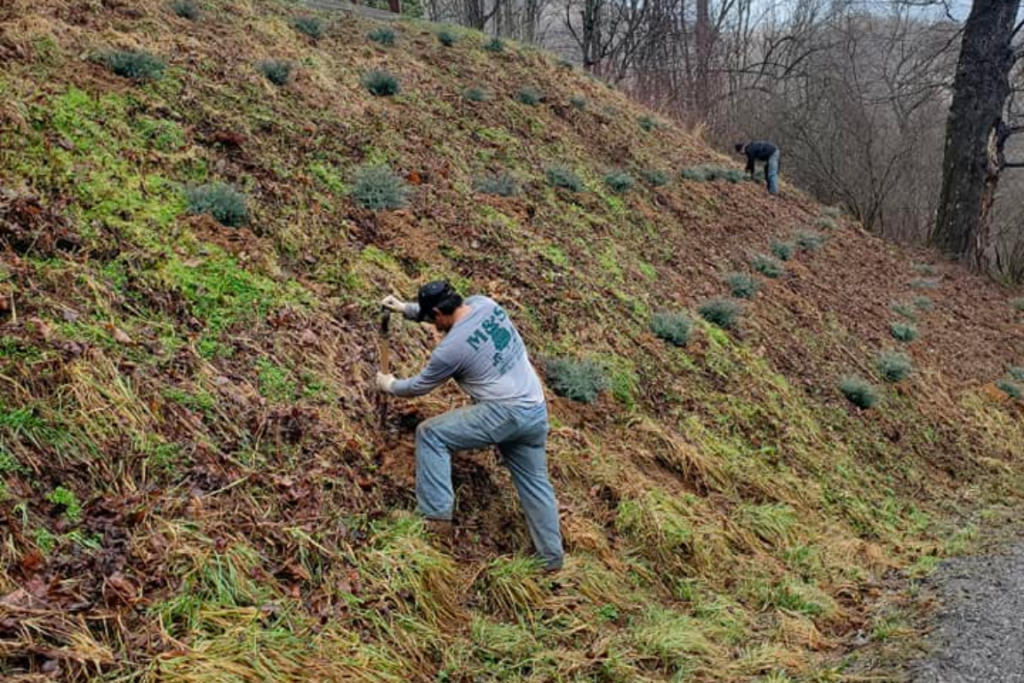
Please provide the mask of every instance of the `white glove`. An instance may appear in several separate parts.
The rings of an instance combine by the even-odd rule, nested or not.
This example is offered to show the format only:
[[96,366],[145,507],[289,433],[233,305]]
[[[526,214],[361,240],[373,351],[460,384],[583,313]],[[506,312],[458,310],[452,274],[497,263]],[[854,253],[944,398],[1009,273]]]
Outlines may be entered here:
[[376,384],[379,390],[385,393],[391,393],[392,386],[396,380],[395,376],[392,374],[387,374],[379,372],[376,375]]
[[392,295],[389,295],[381,301],[382,306],[392,311],[404,314],[406,307],[406,302],[403,301]]

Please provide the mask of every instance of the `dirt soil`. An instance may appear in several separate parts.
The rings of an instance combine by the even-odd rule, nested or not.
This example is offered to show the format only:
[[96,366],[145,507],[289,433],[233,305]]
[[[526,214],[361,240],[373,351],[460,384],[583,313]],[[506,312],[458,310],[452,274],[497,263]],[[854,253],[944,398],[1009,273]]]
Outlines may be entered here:
[[1001,553],[975,557],[959,558],[945,563],[933,579],[933,584],[945,603],[938,616],[937,627],[929,640],[934,649],[929,657],[912,665],[909,679],[915,683],[962,683],[989,682],[1018,683],[1024,680],[1024,617],[1024,543],[1019,540]]

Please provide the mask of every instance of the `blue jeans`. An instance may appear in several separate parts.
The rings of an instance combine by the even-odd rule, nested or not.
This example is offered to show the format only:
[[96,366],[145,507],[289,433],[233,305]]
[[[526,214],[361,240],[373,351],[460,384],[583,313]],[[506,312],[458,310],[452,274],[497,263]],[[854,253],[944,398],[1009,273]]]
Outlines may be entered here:
[[416,429],[416,492],[419,512],[428,519],[451,520],[455,501],[451,475],[451,457],[453,451],[475,449],[494,444],[498,446],[518,493],[533,543],[548,569],[560,568],[564,557],[556,497],[547,475],[546,448],[548,425],[546,405],[542,403],[531,407],[520,407],[494,402],[483,402],[452,411],[422,422]]
[[778,180],[780,153],[777,149],[769,158],[766,164],[765,172],[767,189],[770,194],[778,194]]

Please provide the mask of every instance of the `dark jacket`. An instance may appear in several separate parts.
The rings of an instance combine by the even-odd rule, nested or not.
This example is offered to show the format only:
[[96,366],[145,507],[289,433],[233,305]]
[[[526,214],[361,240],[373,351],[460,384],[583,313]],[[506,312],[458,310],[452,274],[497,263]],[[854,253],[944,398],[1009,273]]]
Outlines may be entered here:
[[777,146],[769,142],[763,141],[751,141],[745,146],[744,151],[748,159],[746,168],[747,172],[753,174],[755,170],[755,162],[760,161],[767,162],[773,154],[775,154],[778,150]]

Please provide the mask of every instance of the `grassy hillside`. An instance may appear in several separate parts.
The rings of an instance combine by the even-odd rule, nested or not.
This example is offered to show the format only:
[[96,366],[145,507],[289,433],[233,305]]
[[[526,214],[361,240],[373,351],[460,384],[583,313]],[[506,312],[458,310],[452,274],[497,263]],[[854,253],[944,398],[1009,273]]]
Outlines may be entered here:
[[[1024,424],[1016,391],[1024,363],[1024,301],[926,253],[911,253],[876,239],[785,186],[776,200],[755,183],[711,179],[702,165],[729,165],[697,139],[542,52],[459,30],[414,23],[392,23],[393,46],[379,25],[348,15],[323,15],[327,30],[316,40],[293,25],[302,12],[282,2],[206,0],[192,20],[153,0],[13,0],[0,7],[0,510],[0,674],[6,680],[199,681],[843,681],[843,652],[866,639],[882,654],[910,630],[897,590],[956,552],[1020,501]],[[443,275],[508,307],[538,361],[569,358],[597,363],[607,386],[591,404],[552,395],[551,471],[563,508],[568,567],[554,579],[537,570],[508,476],[488,450],[456,461],[459,539],[454,552],[428,537],[412,511],[414,425],[465,400],[453,386],[416,401],[390,401],[383,431],[372,380],[378,358],[377,301]],[[435,342],[429,330],[398,324],[391,341],[399,376],[416,371]],[[752,284],[759,289],[730,330],[704,321],[697,309]],[[146,50],[164,64],[158,79],[128,79],[111,71],[111,50]],[[397,210],[368,209],[367,168],[407,195]],[[217,196],[221,220],[195,213],[196,187],[227,183],[248,203]],[[692,321],[690,338],[674,346],[652,332],[652,317],[667,312]],[[879,403],[859,409],[838,388],[851,375],[871,383]],[[364,83],[374,69],[397,77],[399,93],[374,97]],[[886,350],[892,377],[910,360],[909,378],[887,383],[875,363]],[[266,78],[284,73],[265,60],[286,60],[294,68],[283,86]]]

